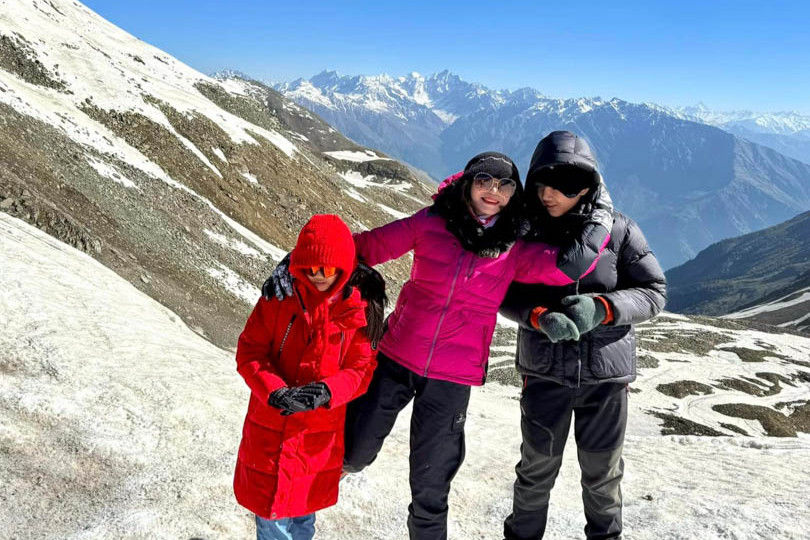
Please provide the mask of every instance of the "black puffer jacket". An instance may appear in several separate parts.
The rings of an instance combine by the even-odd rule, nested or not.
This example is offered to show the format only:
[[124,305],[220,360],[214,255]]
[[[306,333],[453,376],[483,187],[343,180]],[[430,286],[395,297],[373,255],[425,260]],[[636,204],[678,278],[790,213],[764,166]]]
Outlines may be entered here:
[[[524,375],[536,376],[569,386],[607,382],[631,382],[636,376],[636,350],[634,324],[648,320],[664,308],[666,289],[664,274],[637,224],[622,214],[616,212],[610,242],[600,258],[595,270],[576,284],[566,287],[554,287],[516,283],[512,284],[501,307],[501,313],[520,324],[518,335],[517,369]],[[532,328],[528,321],[531,310],[540,305],[556,311],[563,296],[578,294],[598,294],[607,299],[613,308],[614,320],[611,325],[601,325],[583,336],[578,342],[570,341],[551,343],[545,334]]]
[[[569,386],[607,382],[630,382],[636,378],[635,335],[633,325],[653,317],[663,309],[666,298],[666,281],[662,270],[637,224],[623,214],[614,212],[610,240],[594,271],[569,287],[556,287],[513,283],[501,307],[501,313],[520,324],[518,336],[517,368],[522,374],[536,376]],[[526,203],[532,231],[523,239],[547,242],[553,245],[569,245],[572,238],[579,238],[590,228],[598,235],[600,227],[594,228],[594,212],[598,213],[603,184],[589,146],[570,132],[554,132],[541,142],[534,154],[526,183]],[[531,310],[539,305],[558,311],[561,298],[574,294],[600,295],[611,303],[615,319],[610,325],[601,325],[585,335],[577,342],[571,341],[552,343],[545,334],[532,328],[528,321]],[[537,192],[538,172],[554,164],[574,165],[593,173],[596,189],[583,199],[579,207],[558,218],[551,218],[533,194]]]

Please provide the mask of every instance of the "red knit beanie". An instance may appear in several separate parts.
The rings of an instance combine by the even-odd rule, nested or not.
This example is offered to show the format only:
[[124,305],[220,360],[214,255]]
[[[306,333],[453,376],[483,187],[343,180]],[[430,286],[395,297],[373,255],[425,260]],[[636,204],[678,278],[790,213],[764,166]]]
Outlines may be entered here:
[[290,267],[293,271],[303,268],[317,266],[334,266],[344,272],[339,281],[346,283],[355,266],[355,245],[350,231],[347,225],[336,215],[314,215],[303,228],[299,234],[296,245],[291,255]]

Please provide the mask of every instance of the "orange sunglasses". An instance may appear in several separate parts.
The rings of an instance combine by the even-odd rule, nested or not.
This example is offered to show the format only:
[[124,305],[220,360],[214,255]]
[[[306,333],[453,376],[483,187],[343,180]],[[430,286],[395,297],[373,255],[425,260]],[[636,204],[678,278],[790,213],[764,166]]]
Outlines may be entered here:
[[310,276],[316,276],[320,271],[326,279],[333,276],[337,273],[337,267],[331,266],[314,266],[306,268]]

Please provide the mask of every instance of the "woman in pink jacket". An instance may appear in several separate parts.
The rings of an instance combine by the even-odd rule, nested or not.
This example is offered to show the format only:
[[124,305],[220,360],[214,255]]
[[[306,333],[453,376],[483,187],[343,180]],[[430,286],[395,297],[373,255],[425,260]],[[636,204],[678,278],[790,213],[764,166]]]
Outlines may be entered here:
[[[516,165],[504,154],[489,152],[473,157],[462,172],[444,181],[432,205],[413,215],[372,230],[354,235],[358,257],[372,267],[413,251],[414,259],[410,279],[405,283],[379,346],[378,365],[367,394],[351,404],[347,413],[344,471],[357,472],[374,461],[399,412],[414,398],[411,426],[410,479],[412,502],[409,508],[408,526],[411,540],[445,540],[447,535],[448,497],[451,481],[465,459],[464,427],[471,386],[484,384],[489,350],[499,306],[512,281],[553,285],[568,285],[592,270],[608,238],[610,224],[600,220],[607,212],[596,211],[595,220],[572,245],[560,248],[540,243],[525,243],[518,239],[526,232],[521,209],[521,185]],[[281,294],[280,267],[264,286],[264,295]],[[609,205],[607,193],[601,199]]]

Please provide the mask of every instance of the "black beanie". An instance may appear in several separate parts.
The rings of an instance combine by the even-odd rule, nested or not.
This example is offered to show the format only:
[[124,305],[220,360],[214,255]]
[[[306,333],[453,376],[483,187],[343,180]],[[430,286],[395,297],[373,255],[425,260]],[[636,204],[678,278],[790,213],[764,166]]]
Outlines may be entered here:
[[518,170],[513,161],[507,156],[501,153],[495,152],[484,152],[473,157],[466,165],[464,171],[464,175],[471,179],[476,174],[482,172],[487,173],[496,178],[501,179],[513,179],[520,187],[520,178]]

